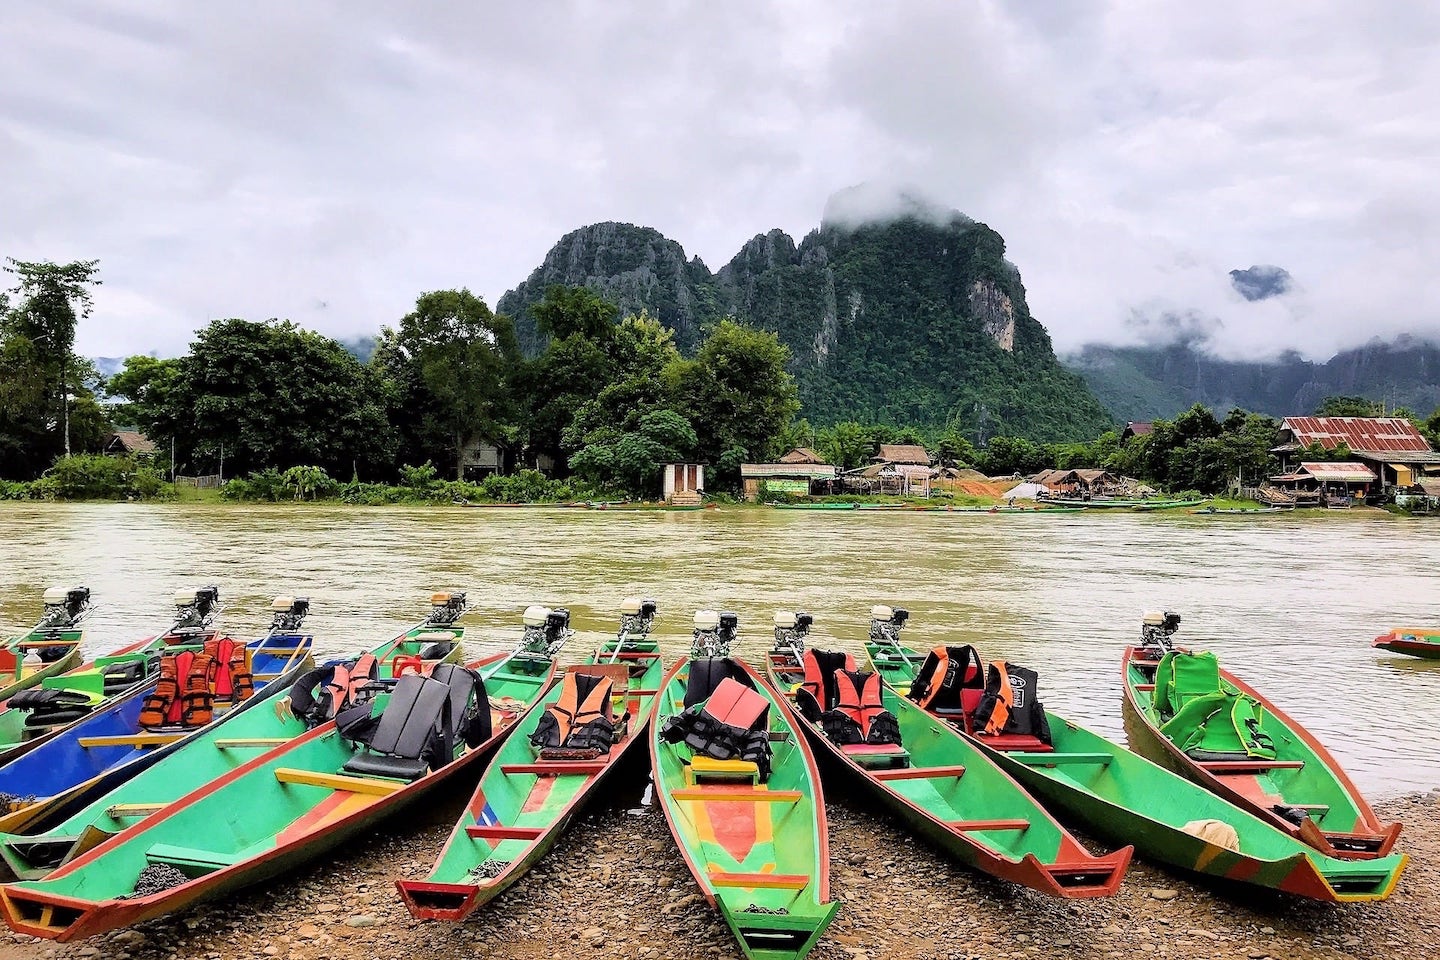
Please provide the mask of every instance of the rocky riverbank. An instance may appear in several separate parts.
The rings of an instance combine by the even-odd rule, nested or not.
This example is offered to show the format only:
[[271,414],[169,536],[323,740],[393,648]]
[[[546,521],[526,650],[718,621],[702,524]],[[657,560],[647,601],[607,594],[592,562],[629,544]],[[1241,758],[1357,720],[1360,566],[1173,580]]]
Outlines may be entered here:
[[[394,891],[393,878],[423,876],[444,839],[457,799],[431,810],[431,822],[421,829],[380,833],[341,855],[246,895],[90,941],[66,945],[0,934],[0,960],[191,960],[277,957],[286,960],[379,960],[383,958],[538,960],[561,956],[682,960],[740,956],[725,926],[700,897],[658,811],[603,807],[578,821],[532,874],[466,924],[417,923],[406,914]],[[1378,812],[1407,824],[1400,843],[1413,859],[1395,895],[1386,903],[1329,906],[1186,876],[1140,861],[1132,867],[1119,896],[1105,900],[1060,901],[988,879],[926,849],[881,812],[860,801],[831,797],[832,894],[845,905],[813,956],[817,960],[968,960],[972,958],[1234,958],[1238,960],[1362,960],[1429,955],[1440,941],[1440,796],[1438,792],[1381,803]]]

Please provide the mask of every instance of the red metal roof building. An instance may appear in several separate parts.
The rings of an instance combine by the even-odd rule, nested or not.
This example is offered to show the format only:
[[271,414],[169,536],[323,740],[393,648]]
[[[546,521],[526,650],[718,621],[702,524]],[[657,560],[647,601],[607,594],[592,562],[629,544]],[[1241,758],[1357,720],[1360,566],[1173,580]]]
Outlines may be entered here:
[[[1411,421],[1401,418],[1317,417],[1290,417],[1283,420],[1280,432],[1280,444],[1271,451],[1281,456],[1283,467],[1287,468],[1292,454],[1303,456],[1306,448],[1317,444],[1323,449],[1334,450],[1343,444],[1357,460],[1373,471],[1383,486],[1411,486],[1426,470],[1440,467],[1440,455],[1433,451],[1429,443]],[[1307,462],[1306,467],[1318,465]]]

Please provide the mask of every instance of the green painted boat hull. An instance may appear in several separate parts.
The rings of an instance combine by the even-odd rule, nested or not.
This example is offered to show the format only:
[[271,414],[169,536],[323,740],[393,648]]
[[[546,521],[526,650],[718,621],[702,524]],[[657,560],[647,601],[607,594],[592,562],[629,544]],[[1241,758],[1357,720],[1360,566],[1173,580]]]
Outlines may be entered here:
[[410,914],[418,919],[461,921],[515,883],[552,848],[566,827],[635,744],[644,741],[652,701],[663,675],[663,662],[656,641],[642,638],[618,643],[611,639],[587,659],[586,666],[610,665],[628,677],[618,706],[629,715],[628,734],[605,755],[591,760],[543,761],[529,742],[547,707],[557,701],[563,688],[557,681],[505,742],[487,768],[430,874],[422,881],[397,881],[397,889]]
[[[1122,668],[1126,694],[1123,701],[1127,733],[1132,749],[1151,760],[1169,768],[1241,808],[1332,857],[1347,858],[1383,856],[1392,850],[1401,830],[1401,823],[1382,823],[1338,762],[1312,734],[1239,678],[1221,668],[1221,681],[1230,691],[1242,693],[1263,705],[1261,730],[1268,734],[1275,747],[1275,761],[1241,769],[1202,763],[1189,757],[1161,731],[1148,685],[1153,684],[1155,663],[1133,646],[1124,653]],[[1274,808],[1278,803],[1308,814],[1299,825],[1279,815]]]
[[[828,738],[818,726],[791,710],[791,724],[804,730],[818,754],[831,758],[833,767],[851,783],[858,781],[922,835],[970,867],[1055,897],[1082,898],[1110,896],[1117,893],[1133,851],[1128,846],[1103,858],[1091,855],[988,755],[941,720],[924,711],[886,686],[882,692],[884,707],[898,718],[906,765],[895,770],[867,767]],[[803,679],[803,668],[788,654],[771,653],[766,665],[777,690],[788,690]]]
[[858,505],[853,503],[776,503],[771,505],[773,509],[786,510],[820,510],[843,511],[852,511],[857,509]]
[[[166,757],[85,805],[67,804],[28,824],[22,833],[0,833],[0,858],[6,879],[37,880],[166,805],[245,764],[267,750],[304,733],[307,727],[278,702],[227,716]],[[381,661],[378,676],[388,679],[396,656],[415,656],[427,642],[413,639],[423,634],[450,633],[456,641],[463,641],[463,627],[422,624],[369,650]],[[463,654],[459,642],[442,661],[458,662]]]
[[[13,661],[10,666],[0,671],[0,701],[4,701],[19,692],[37,685],[48,678],[59,676],[74,668],[80,660],[80,646],[83,639],[83,629],[58,631],[36,630],[22,636],[11,638],[0,647]],[[27,658],[26,644],[68,644],[69,650],[61,657],[49,662],[33,662]]]
[[[13,929],[64,942],[127,926],[275,877],[358,835],[484,760],[534,705],[553,679],[554,662],[524,654],[487,658],[484,672],[495,725],[491,739],[471,749],[461,742],[451,762],[410,782],[337,773],[360,749],[340,736],[332,720],[275,748],[181,798],[38,881],[24,881],[0,887],[0,908]],[[186,874],[187,881],[154,894],[131,896],[142,868],[163,862]]]
[[[1090,834],[1114,844],[1130,844],[1145,858],[1189,870],[1328,902],[1383,900],[1391,894],[1408,860],[1402,853],[1365,861],[1334,859],[1176,774],[1048,711],[1054,753],[1001,752],[992,748],[983,737],[970,738],[1034,796]],[[908,648],[867,640],[867,654],[886,682],[907,689],[924,657]],[[1240,853],[1184,832],[1187,823],[1215,819],[1231,825],[1240,837]],[[1047,767],[1046,757],[1069,754]]]
[[[1369,860],[1339,860],[1325,855],[1193,783],[1051,712],[1049,718],[1055,753],[1000,753],[974,738],[1026,788],[1091,833],[1110,842],[1133,844],[1138,852],[1151,860],[1220,878],[1247,883],[1321,901],[1339,902],[1384,900],[1391,894],[1408,860],[1402,853]],[[1239,853],[1186,832],[1186,824],[1215,819],[1231,826],[1239,836]]]
[[770,781],[754,787],[693,783],[687,771],[688,747],[666,743],[658,735],[666,720],[682,711],[688,660],[682,660],[670,670],[655,702],[649,737],[656,796],[678,846],[707,901],[720,911],[746,957],[756,960],[798,960],[810,952],[833,919],[840,905],[830,900],[828,878],[828,835],[822,790],[808,742],[793,729],[779,695],[747,665],[742,664],[759,692],[772,702],[769,717],[773,751]]

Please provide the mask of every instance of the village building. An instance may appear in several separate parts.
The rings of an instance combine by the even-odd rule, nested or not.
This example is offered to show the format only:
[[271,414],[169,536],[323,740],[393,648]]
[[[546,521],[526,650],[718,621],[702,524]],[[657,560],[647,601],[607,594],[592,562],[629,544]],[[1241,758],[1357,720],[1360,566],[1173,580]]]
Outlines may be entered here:
[[1293,505],[1348,506],[1354,502],[1364,502],[1378,483],[1378,477],[1370,467],[1361,462],[1303,462],[1293,471],[1270,478],[1272,484],[1289,494]]
[[1373,473],[1372,492],[1413,487],[1428,474],[1440,474],[1440,457],[1411,421],[1400,418],[1310,417],[1288,417],[1283,420],[1279,435],[1279,444],[1270,451],[1281,459],[1282,476],[1299,472],[1297,465],[1307,456],[1306,449],[1316,444],[1326,450],[1334,450],[1342,445],[1349,450],[1351,458],[1367,467]]
[[1131,438],[1147,436],[1153,433],[1153,422],[1140,422],[1132,421],[1127,423],[1120,435],[1120,439],[1122,442]]
[[696,505],[701,504],[704,490],[704,464],[693,464],[674,463],[665,465],[663,473],[663,497],[666,502],[679,506]]
[[108,455],[130,455],[140,457],[154,457],[157,452],[156,445],[143,434],[135,431],[117,431],[108,437],[103,447],[103,452]]
[[1053,495],[1071,497],[1086,497],[1109,496],[1119,492],[1123,485],[1121,478],[1105,470],[1087,468],[1066,470],[1056,469],[1042,471],[1028,478],[1028,482],[1045,488]]
[[938,472],[931,466],[932,458],[924,446],[909,444],[881,444],[877,453],[867,467],[847,472],[841,477],[845,490],[853,493],[903,495],[930,497],[932,490],[932,481]]

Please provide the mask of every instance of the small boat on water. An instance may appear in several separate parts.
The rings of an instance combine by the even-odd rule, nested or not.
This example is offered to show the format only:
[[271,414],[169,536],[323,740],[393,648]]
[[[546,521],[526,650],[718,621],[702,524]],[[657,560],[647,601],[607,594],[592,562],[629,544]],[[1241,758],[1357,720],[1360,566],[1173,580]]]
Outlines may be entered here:
[[1212,506],[1207,508],[1189,510],[1192,515],[1204,516],[1239,515],[1251,516],[1256,515],[1270,515],[1288,513],[1293,511],[1293,507],[1270,506],[1266,507],[1242,508],[1217,508]]
[[[369,682],[389,683],[405,672],[431,673],[436,664],[461,662],[464,629],[456,623],[467,607],[464,593],[440,592],[432,594],[430,615],[397,637],[377,645],[353,659],[331,661],[300,676],[273,709],[257,709],[234,712],[113,789],[84,803],[58,804],[17,831],[0,835],[0,864],[5,879],[38,879],[191,791],[226,774],[262,753],[290,740],[341,711]],[[286,597],[273,600],[272,629],[278,634],[298,632],[310,606],[306,599]]]
[[643,502],[615,501],[613,502],[595,502],[584,504],[588,509],[608,511],[631,512],[692,512],[718,509],[718,504],[709,503],[680,504],[661,502]]
[[273,630],[248,645],[219,634],[211,625],[221,608],[216,587],[178,594],[174,597],[177,608],[185,608],[186,626],[172,629],[155,678],[136,685],[122,697],[65,728],[44,743],[0,766],[0,834],[20,831],[47,815],[105,792],[178,749],[189,738],[289,687],[310,662],[311,636]]
[[[1335,902],[1384,900],[1391,894],[1409,858],[1397,853],[1364,861],[1332,858],[1202,787],[1050,711],[1044,711],[1051,741],[1047,747],[1028,739],[966,734],[1028,791],[1096,837],[1114,844],[1131,844],[1148,859],[1216,877],[1243,882],[1317,900]],[[873,631],[866,649],[878,671],[899,689],[910,689],[926,657],[900,644],[898,632],[904,617],[889,630]]]
[[[974,869],[1060,898],[1109,897],[1117,892],[1133,852],[1129,846],[1100,858],[1091,854],[988,756],[943,721],[901,696],[875,672],[860,672],[849,654],[803,649],[803,639],[811,621],[808,615],[776,613],[776,647],[767,656],[767,672],[776,689],[793,699],[792,724],[803,729],[816,750],[833,758],[853,781],[862,783],[924,837]],[[892,607],[874,607],[871,623],[893,621]]]
[[1050,498],[1045,502],[1057,505],[1087,509],[1125,509],[1145,511],[1165,510],[1198,506],[1206,502],[1208,498],[1192,499],[1147,499],[1097,498],[1088,500],[1076,498]]
[[771,508],[781,510],[819,510],[842,511],[853,511],[858,509],[859,505],[853,502],[820,502],[816,503],[799,502],[795,503],[772,503]]
[[397,880],[397,887],[408,911],[417,919],[461,921],[519,880],[544,855],[624,756],[642,741],[664,670],[657,643],[649,636],[657,609],[655,601],[630,598],[623,603],[619,632],[581,663],[567,668],[561,682],[551,687],[539,707],[529,713],[491,762],[429,875],[422,881]]
[[746,957],[756,960],[799,960],[811,951],[840,908],[830,897],[827,823],[822,788],[808,742],[793,727],[781,697],[747,664],[728,655],[739,621],[733,613],[697,612],[692,656],[672,666],[655,701],[650,736],[655,793],[678,846],[706,901],[720,912]]
[[554,659],[569,631],[546,628],[527,632],[515,650],[466,665],[440,664],[427,675],[407,669],[393,681],[368,684],[373,696],[189,793],[37,881],[23,881],[0,887],[0,909],[11,929],[65,942],[132,925],[282,874],[343,843],[421,799],[443,783],[457,779],[490,754],[537,702],[554,678]]
[[44,592],[42,617],[25,635],[10,638],[0,645],[0,701],[5,701],[17,693],[70,670],[79,659],[83,632],[78,626],[90,610],[90,593],[88,588],[52,588]]
[[1127,648],[1123,657],[1124,703],[1132,729],[1132,747],[1142,755],[1172,769],[1263,820],[1334,858],[1381,858],[1390,852],[1401,831],[1401,823],[1382,823],[1332,755],[1311,733],[1238,677],[1221,668],[1213,653],[1196,653],[1173,646],[1172,637],[1181,619],[1176,613],[1146,614],[1141,645]]
[[1371,642],[1373,647],[1391,652],[1427,659],[1440,659],[1440,629],[1415,629],[1397,628]]
[[1082,513],[1084,508],[1060,506],[1056,507],[1040,506],[1027,507],[1021,506],[995,505],[993,506],[939,506],[919,508],[927,512],[978,514],[1019,514],[1032,515],[1041,514],[1048,515]]

